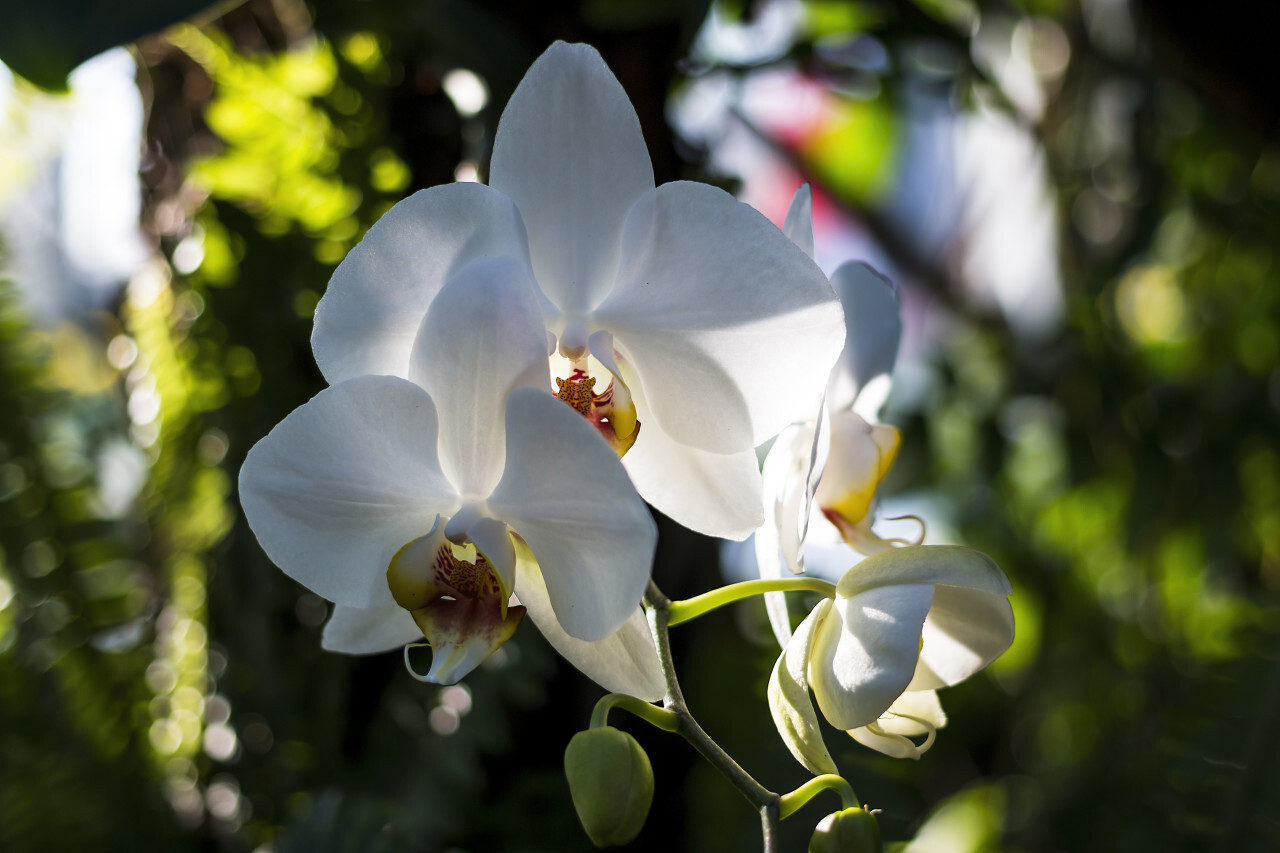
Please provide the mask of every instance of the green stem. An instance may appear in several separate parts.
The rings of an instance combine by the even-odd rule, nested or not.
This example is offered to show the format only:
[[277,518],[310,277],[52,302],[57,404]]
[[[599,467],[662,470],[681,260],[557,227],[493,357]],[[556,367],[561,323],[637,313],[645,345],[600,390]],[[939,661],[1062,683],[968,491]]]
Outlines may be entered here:
[[856,796],[851,786],[843,777],[833,774],[825,774],[813,778],[793,791],[782,796],[779,803],[779,819],[785,819],[796,812],[820,792],[828,789],[835,790],[840,796],[843,809],[851,808],[859,805]]
[[780,848],[779,830],[779,806],[777,800],[760,809],[763,846],[765,853],[772,853]]
[[789,578],[752,580],[733,584],[684,600],[669,603],[670,613],[667,624],[673,626],[691,620],[732,602],[756,595],[772,592],[805,591],[817,592],[831,598],[836,596],[836,584],[816,578],[800,576]]
[[675,605],[651,580],[645,595],[646,613],[654,639],[666,687],[663,706],[679,722],[675,731],[693,746],[697,752],[728,779],[752,805],[761,817],[764,853],[778,853],[777,833],[779,797],[756,781],[701,728],[689,711],[679,684],[670,647],[669,628],[671,612]]
[[679,728],[678,714],[668,709],[656,706],[627,694],[611,693],[601,698],[594,708],[589,727],[596,728],[606,725],[609,712],[615,707],[627,711],[660,729],[669,732],[677,732]]

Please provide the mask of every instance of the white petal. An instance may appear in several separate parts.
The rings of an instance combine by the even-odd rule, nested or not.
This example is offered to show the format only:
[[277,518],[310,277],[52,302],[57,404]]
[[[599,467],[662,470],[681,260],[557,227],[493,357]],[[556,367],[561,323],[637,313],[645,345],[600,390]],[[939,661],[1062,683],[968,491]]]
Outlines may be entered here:
[[637,383],[630,383],[641,429],[636,443],[623,458],[623,463],[640,495],[658,510],[685,527],[710,536],[738,540],[744,539],[763,524],[762,488],[758,460],[753,449],[727,455],[712,453],[678,443],[665,433],[648,408]]
[[636,199],[654,186],[652,168],[635,110],[617,81],[593,47],[556,42],[533,64],[511,97],[499,122],[490,166],[490,184],[516,202],[528,230],[533,269],[545,295],[565,313],[583,313],[595,305],[611,285],[618,262],[619,237],[627,212]]
[[805,570],[803,551],[812,515],[811,510],[831,452],[830,440],[832,428],[824,405],[820,405],[818,419],[811,425],[795,426],[783,431],[774,447],[778,447],[784,436],[788,436],[790,461],[788,478],[780,494],[782,501],[778,517],[781,553],[785,564],[792,573],[801,575]]
[[549,391],[550,385],[544,322],[526,266],[512,257],[493,257],[473,260],[442,288],[424,317],[413,348],[409,377],[428,391],[439,411],[441,466],[462,495],[487,496],[501,476],[503,457],[503,413],[510,390],[526,384]]
[[869,727],[859,727],[848,732],[853,739],[865,746],[889,757],[903,759],[907,758],[915,760],[920,758],[922,752],[913,741],[902,735],[883,733],[878,732]]
[[804,472],[804,487],[799,510],[799,526],[793,553],[788,552],[788,564],[796,572],[804,572],[803,545],[808,538],[810,524],[813,517],[812,510],[818,488],[830,456],[832,432],[831,419],[824,395],[820,401],[818,415],[814,424],[813,433],[808,452]]
[[947,719],[935,690],[909,690],[901,695],[878,721],[878,726],[887,733],[911,737],[926,735],[931,731],[946,726]]
[[656,538],[656,526],[612,449],[585,419],[546,391],[521,387],[512,392],[506,412],[507,463],[501,481],[487,502],[493,515],[504,520],[526,542],[539,564],[557,620],[569,635],[589,642],[606,638],[630,618],[641,599],[648,580]]
[[[795,574],[804,570],[800,557],[801,537],[800,501],[805,499],[805,472],[811,460],[815,432],[812,426],[794,425],[780,433],[765,458],[761,472],[764,495],[764,522],[754,535],[758,569],[761,579],[782,578],[784,565]],[[773,592],[764,595],[766,608],[772,628],[780,644],[785,647],[791,637],[790,620],[785,593]]]
[[[767,520],[748,542],[752,545],[756,568],[761,579],[776,579],[782,577],[776,529]],[[767,615],[772,629],[780,647],[785,648],[792,638],[789,607],[785,592],[770,592],[763,596]],[[722,566],[724,561],[722,548]]]
[[879,586],[849,598],[836,597],[834,606],[840,618],[827,620],[816,635],[810,662],[809,676],[815,697],[825,717],[837,728],[849,730],[872,723],[899,697],[910,682],[916,669],[922,626],[933,596],[933,587],[926,584]]
[[635,204],[625,226],[618,282],[613,292],[593,313],[594,323],[613,332],[620,350],[633,363],[652,410],[668,434],[681,443],[717,453],[736,452],[759,444],[789,424],[809,417],[844,342],[843,314],[827,279],[809,257],[758,212],[715,187],[676,181],[648,193]]
[[390,560],[400,547],[430,530],[438,514],[450,514],[458,505],[456,494],[439,467],[436,454],[437,427],[435,407],[425,391],[405,379],[369,376],[356,378],[325,390],[289,415],[250,450],[239,477],[240,500],[250,525],[268,556],[289,575],[329,601],[357,607],[371,607],[391,601],[385,575]]
[[1014,638],[1014,619],[1011,604],[1004,594],[939,584],[935,589],[933,605],[923,627],[921,657],[910,690],[925,690],[957,684],[988,665],[1008,649]]
[[[764,520],[753,536],[757,570],[762,579],[770,580],[782,578],[784,561],[781,539],[781,514],[785,505],[793,462],[792,443],[794,428],[780,434],[766,456],[761,471],[764,496]],[[785,648],[792,639],[789,610],[785,594],[781,592],[771,592],[764,595],[766,610],[771,627],[781,648]]]
[[613,337],[608,331],[602,330],[591,334],[588,339],[588,350],[614,377],[622,378],[622,372],[616,358]]
[[[847,329],[846,344],[832,377],[828,393],[834,409],[850,408],[861,392],[871,393],[871,380],[892,375],[902,331],[901,310],[897,286],[864,263],[849,262],[838,268],[832,276],[831,282],[844,308]],[[859,401],[859,411],[873,416],[883,404],[889,384],[883,383],[877,400]]]
[[318,365],[330,385],[362,374],[407,376],[412,345],[428,306],[447,280],[473,258],[488,255],[528,256],[523,227],[514,205],[500,193],[476,183],[458,183],[425,189],[394,206],[375,224],[336,269],[315,312],[312,347]]
[[847,597],[863,590],[888,584],[940,584],[984,591],[994,595],[1007,596],[1013,590],[1004,574],[990,557],[978,551],[960,546],[935,545],[893,548],[873,555],[856,564],[838,582],[837,595]]
[[352,654],[372,654],[400,648],[408,643],[422,640],[422,634],[409,612],[393,603],[372,608],[359,608],[337,605],[323,630],[322,645],[325,650]]
[[830,615],[830,600],[824,599],[803,621],[775,664],[768,686],[769,707],[777,729],[785,744],[798,761],[815,775],[838,772],[823,740],[820,724],[809,695],[807,668],[815,633],[826,620],[835,618]]
[[517,597],[541,633],[561,655],[583,673],[608,691],[625,693],[647,701],[658,701],[665,695],[665,685],[655,646],[644,613],[638,606],[618,630],[603,640],[588,642],[571,637],[561,626],[552,607],[543,578],[536,562],[522,559],[518,562]]
[[804,183],[796,191],[785,218],[783,228],[784,234],[810,257],[814,259],[814,232],[812,220],[812,191],[809,183]]
[[[900,696],[886,712],[872,726],[859,728],[849,731],[850,736],[861,744],[891,757],[917,760],[932,746],[937,729],[943,727],[947,721],[935,691],[925,690],[915,692],[909,691]],[[924,737],[925,741],[918,743],[910,738]]]

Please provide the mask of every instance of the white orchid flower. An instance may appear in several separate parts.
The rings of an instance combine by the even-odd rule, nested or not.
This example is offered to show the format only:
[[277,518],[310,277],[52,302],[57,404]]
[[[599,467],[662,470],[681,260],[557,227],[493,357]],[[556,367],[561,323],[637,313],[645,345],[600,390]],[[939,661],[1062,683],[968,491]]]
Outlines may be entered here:
[[[863,554],[871,554],[891,544],[872,533],[876,492],[895,460],[901,437],[896,427],[876,422],[887,395],[901,335],[901,320],[898,292],[892,283],[861,262],[847,262],[835,270],[830,281],[843,306],[846,325],[845,347],[826,379],[825,395],[811,404],[808,418],[783,430],[770,449],[763,466],[765,521],[755,538],[756,563],[762,578],[782,578],[784,567],[796,575],[805,572],[804,545],[811,527],[811,507],[816,503],[822,514],[812,521],[815,528],[832,527],[828,539],[845,542]],[[811,190],[807,184],[798,188],[786,217],[783,232],[811,257],[814,250]],[[765,596],[770,619],[780,643],[786,644],[791,635],[786,600],[780,592]]]
[[617,448],[641,496],[685,526],[713,535],[742,539],[763,522],[760,473],[753,448],[796,419],[821,390],[843,343],[841,309],[827,280],[809,258],[759,213],[712,186],[678,181],[657,188],[636,113],[597,52],[588,46],[555,43],[533,64],[503,112],[494,143],[489,186],[469,183],[427,188],[387,212],[339,267],[317,309],[312,344],[321,370],[331,384],[364,374],[409,375],[412,345],[419,323],[453,273],[478,256],[503,255],[519,260],[539,301],[560,396],[588,416]]
[[[824,599],[799,626],[774,667],[768,689],[771,710],[779,732],[796,759],[815,774],[837,772],[822,737],[810,690],[826,720],[865,745],[892,756],[917,758],[932,745],[936,730],[947,722],[934,691],[960,682],[989,664],[1009,647],[1015,634],[1009,582],[995,562],[982,553],[957,546],[910,546],[882,551],[858,563],[837,583],[835,599]],[[919,745],[911,737],[924,735]]]
[[[525,611],[565,656],[606,687],[653,699],[662,694],[661,675],[648,631],[636,631],[637,606],[647,582],[656,536],[653,521],[611,448],[585,421],[550,393],[542,315],[524,263],[505,257],[480,257],[455,271],[419,320],[402,376],[360,375],[342,379],[293,412],[250,450],[240,475],[240,496],[247,518],[265,551],[286,573],[337,606],[323,636],[326,648],[361,654],[393,648],[425,636],[434,650],[427,679],[450,684],[474,668],[511,635]],[[507,606],[513,588],[523,606]]]

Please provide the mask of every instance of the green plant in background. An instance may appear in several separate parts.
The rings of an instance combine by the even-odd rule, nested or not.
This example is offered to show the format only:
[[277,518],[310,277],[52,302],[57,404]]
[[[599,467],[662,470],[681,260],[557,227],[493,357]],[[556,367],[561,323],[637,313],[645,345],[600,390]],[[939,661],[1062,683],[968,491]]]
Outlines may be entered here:
[[[5,647],[10,737],[54,736],[61,744],[13,742],[5,753],[14,757],[4,785],[6,844],[22,850],[44,845],[43,804],[48,796],[65,796],[62,785],[82,788],[81,804],[67,809],[70,832],[109,843],[113,809],[134,812],[153,778],[195,781],[196,769],[189,759],[199,750],[207,686],[204,576],[208,551],[227,533],[226,475],[194,453],[176,454],[174,444],[198,441],[189,431],[200,402],[192,399],[174,345],[173,302],[154,292],[163,309],[158,322],[139,321],[134,339],[119,331],[108,348],[49,347],[27,328],[8,293],[5,330],[6,458]],[[132,369],[128,407],[112,382],[98,390],[83,387],[87,369],[110,372]],[[172,820],[132,828],[139,843],[159,843],[178,829]],[[110,789],[108,800],[92,793],[95,779],[121,772],[133,782]],[[99,361],[69,365],[58,363],[87,351]],[[79,388],[59,387],[59,377],[78,376]],[[137,502],[127,490],[146,494]]]
[[[296,225],[317,240],[322,261],[337,262],[360,231],[354,216],[361,200],[359,190],[343,182],[338,172],[341,151],[353,144],[314,99],[330,96],[349,109],[360,102],[354,91],[338,91],[337,63],[332,48],[322,42],[301,43],[282,54],[248,62],[229,51],[225,39],[213,39],[191,25],[179,25],[169,35],[171,42],[197,61],[215,84],[215,95],[204,115],[209,127],[226,145],[221,153],[190,163],[190,179],[197,189],[240,206],[259,218],[262,232],[277,235]],[[381,183],[395,188],[395,161],[384,154],[379,161]]]

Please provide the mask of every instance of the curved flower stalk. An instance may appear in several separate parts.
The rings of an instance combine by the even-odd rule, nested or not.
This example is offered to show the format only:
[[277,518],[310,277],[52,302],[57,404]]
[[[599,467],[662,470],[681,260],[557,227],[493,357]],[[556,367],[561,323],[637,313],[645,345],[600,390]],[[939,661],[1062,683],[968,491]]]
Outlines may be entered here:
[[479,256],[506,256],[519,263],[540,307],[539,334],[545,334],[559,394],[602,431],[620,454],[641,496],[685,526],[708,534],[743,539],[762,523],[761,480],[753,448],[799,417],[819,392],[844,340],[841,309],[829,284],[812,260],[761,215],[718,189],[686,181],[656,187],[635,110],[599,55],[590,46],[555,43],[529,69],[503,113],[494,143],[489,185],[457,184],[423,190],[390,210],[338,267],[317,310],[312,345],[322,372],[332,384],[363,374],[409,375],[413,339],[422,317],[457,270]]
[[[647,631],[637,635],[635,623],[655,544],[656,528],[616,456],[590,425],[550,394],[541,312],[523,264],[509,257],[476,258],[450,278],[419,322],[404,372],[407,377],[362,375],[339,381],[296,410],[251,449],[240,474],[240,496],[247,517],[264,550],[286,573],[337,606],[323,636],[326,648],[357,653],[381,651],[425,636],[434,650],[427,680],[452,684],[504,643],[525,613],[575,663],[609,688],[647,697],[661,696],[661,676]],[[508,606],[513,590],[523,605]]]
[[[816,503],[822,514],[813,524],[831,530],[825,539],[847,543],[862,554],[871,554],[898,542],[881,539],[872,530],[877,489],[895,461],[901,437],[896,428],[876,422],[886,397],[902,331],[897,289],[863,262],[847,262],[834,271],[831,282],[843,305],[846,324],[845,348],[827,378],[825,396],[811,404],[809,418],[785,428],[770,449],[763,466],[765,522],[755,539],[756,561],[761,578],[782,578],[784,565],[794,575],[805,572],[804,543],[809,537],[812,506]],[[783,230],[806,254],[813,255],[812,200],[810,186],[804,185],[796,191]],[[792,635],[785,597],[779,592],[765,596],[771,622],[781,644]]]
[[935,691],[958,683],[989,664],[1009,647],[1014,635],[1013,613],[1007,597],[1012,589],[1000,568],[983,553],[956,546],[910,546],[882,551],[853,566],[837,584],[834,599],[823,599],[797,629],[774,666],[768,689],[771,711],[780,734],[793,755],[814,774],[837,772],[823,740],[810,692],[826,720],[864,745],[895,757],[917,758],[933,744],[935,733],[946,721]]

